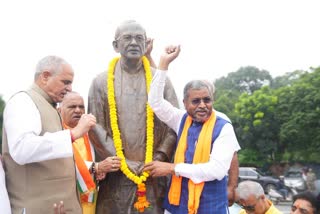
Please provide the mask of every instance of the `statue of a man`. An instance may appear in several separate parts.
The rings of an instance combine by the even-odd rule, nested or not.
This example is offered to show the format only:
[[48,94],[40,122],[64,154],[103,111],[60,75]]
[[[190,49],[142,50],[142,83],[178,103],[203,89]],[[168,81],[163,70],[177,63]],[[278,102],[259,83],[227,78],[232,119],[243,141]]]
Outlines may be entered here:
[[[98,196],[97,209],[97,214],[132,213],[138,213],[138,211],[146,213],[163,213],[162,202],[166,189],[167,181],[167,177],[152,178],[142,173],[143,165],[147,162],[154,160],[170,161],[172,157],[176,139],[175,133],[157,118],[153,113],[147,103],[148,90],[150,86],[153,75],[155,71],[151,68],[148,60],[145,56],[147,47],[147,38],[145,30],[140,24],[135,21],[127,21],[118,26],[113,43],[114,50],[122,56],[112,60],[107,71],[97,76],[93,81],[89,92],[88,111],[97,117],[97,125],[95,130],[89,134],[94,138],[104,141],[102,148],[96,148],[102,157],[117,155],[122,158],[121,166],[121,170],[117,172],[108,173],[105,180],[101,182]],[[178,106],[177,98],[170,80],[166,78],[166,85],[164,93],[164,98],[176,106]]]

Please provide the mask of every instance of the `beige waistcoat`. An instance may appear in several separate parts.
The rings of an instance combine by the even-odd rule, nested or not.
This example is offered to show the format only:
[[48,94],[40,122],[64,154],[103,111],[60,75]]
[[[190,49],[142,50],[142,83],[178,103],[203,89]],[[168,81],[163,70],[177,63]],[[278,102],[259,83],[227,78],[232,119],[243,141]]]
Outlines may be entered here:
[[[72,157],[66,158],[56,159],[22,165],[17,164],[12,158],[9,153],[5,127],[3,129],[3,155],[6,177],[6,182],[13,214],[21,214],[25,208],[25,214],[38,214],[53,213],[53,204],[60,201],[64,201],[66,213],[82,213],[76,189],[76,181],[74,161]],[[46,132],[55,132],[63,129],[60,116],[59,114],[50,102],[51,100],[45,92],[38,87],[34,85],[31,89],[26,92],[31,98],[39,110],[41,117],[42,129],[41,136]],[[21,121],[24,122],[28,122],[32,123],[32,121]]]

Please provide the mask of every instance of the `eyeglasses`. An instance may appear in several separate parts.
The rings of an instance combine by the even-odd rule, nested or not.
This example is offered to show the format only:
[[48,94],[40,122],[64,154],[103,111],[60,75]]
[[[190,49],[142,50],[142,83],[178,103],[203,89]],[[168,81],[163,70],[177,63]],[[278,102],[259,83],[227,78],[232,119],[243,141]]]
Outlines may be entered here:
[[291,211],[293,211],[293,212],[297,210],[300,210],[298,211],[302,214],[311,214],[307,209],[301,208],[298,206],[292,205],[291,207]]
[[194,105],[198,105],[201,103],[201,99],[205,104],[208,104],[212,102],[212,99],[209,97],[205,97],[203,98],[196,98],[191,100],[191,103]]
[[242,209],[244,209],[249,212],[254,212],[255,210],[255,208],[258,202],[261,198],[262,197],[258,197],[257,200],[257,201],[254,205],[250,205],[246,206],[239,204]]
[[123,35],[117,39],[117,41],[121,40],[126,43],[129,43],[133,41],[131,40],[135,39],[136,42],[139,43],[145,42],[146,39],[144,35],[140,35],[141,34],[137,35]]
[[247,205],[249,206],[240,205],[241,208],[247,210],[245,211],[254,212],[255,210],[255,208],[256,204],[252,205]]

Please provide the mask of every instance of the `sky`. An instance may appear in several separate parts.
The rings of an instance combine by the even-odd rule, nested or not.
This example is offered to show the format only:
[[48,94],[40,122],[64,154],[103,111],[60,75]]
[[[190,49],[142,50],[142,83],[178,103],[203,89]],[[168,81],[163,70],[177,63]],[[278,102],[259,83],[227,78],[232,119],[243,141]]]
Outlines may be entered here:
[[268,71],[274,77],[300,69],[307,70],[311,67],[320,67],[319,55],[320,45],[319,13],[320,1],[316,0],[248,0],[155,0],[89,0],[0,0],[0,67],[1,71],[0,84],[0,94],[6,102],[15,92],[28,88],[32,83],[36,65],[39,60],[48,55],[58,55],[70,63],[75,71],[73,90],[80,92],[87,99],[88,90],[92,80],[96,75],[106,70],[111,59],[118,55],[113,51],[112,43],[116,26],[125,20],[134,19],[143,25],[147,32],[147,36],[154,39],[153,58],[157,62],[166,45],[181,45],[181,52],[178,58],[169,66],[169,76],[176,90],[178,97],[182,100],[182,91],[185,84],[192,79],[206,79],[211,81],[236,71],[241,67],[250,65]]

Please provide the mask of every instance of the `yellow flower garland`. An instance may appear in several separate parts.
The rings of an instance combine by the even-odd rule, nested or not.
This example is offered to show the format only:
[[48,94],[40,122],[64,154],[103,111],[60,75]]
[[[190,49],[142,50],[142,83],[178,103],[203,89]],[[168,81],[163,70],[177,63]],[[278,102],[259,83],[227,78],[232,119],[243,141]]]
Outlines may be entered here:
[[[122,144],[121,135],[118,124],[117,112],[115,96],[114,83],[114,76],[115,66],[118,61],[121,57],[116,57],[111,61],[109,65],[107,83],[108,99],[110,114],[110,119],[111,127],[113,134],[113,138],[114,144],[116,151],[117,156],[121,158],[121,171],[125,174],[127,178],[133,181],[138,187],[137,193],[138,197],[138,201],[134,204],[135,208],[142,212],[144,211],[144,208],[149,207],[150,203],[146,199],[146,188],[144,183],[149,175],[147,172],[144,172],[139,176],[135,174],[129,169],[124,156],[123,151]],[[146,105],[146,123],[147,127],[146,134],[146,148],[145,163],[151,162],[153,158],[153,147],[154,133],[153,135],[154,127],[154,115],[152,110],[148,103]],[[151,74],[150,64],[147,58],[143,55],[142,59],[145,72],[146,83],[147,93],[149,92],[152,78],[152,72]]]

